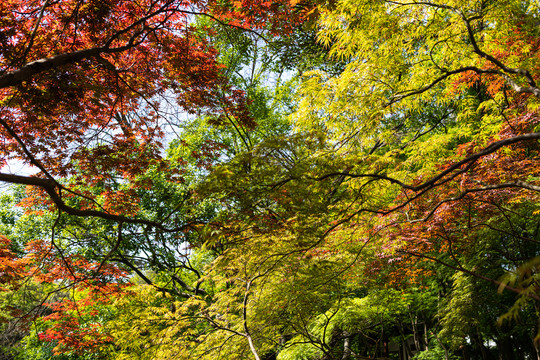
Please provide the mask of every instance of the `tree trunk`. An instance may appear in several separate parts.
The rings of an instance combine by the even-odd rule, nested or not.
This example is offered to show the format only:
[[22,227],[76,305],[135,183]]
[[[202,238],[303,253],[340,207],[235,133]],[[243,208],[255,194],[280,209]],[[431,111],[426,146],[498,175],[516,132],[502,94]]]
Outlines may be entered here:
[[424,334],[425,350],[429,350],[429,340],[428,335],[427,322],[424,318]]
[[436,339],[441,348],[444,350],[445,354],[445,360],[449,360],[449,353],[447,347],[445,346],[444,345],[440,340],[436,334]]
[[463,360],[470,360],[469,346],[466,344],[465,343],[462,347]]
[[503,337],[497,344],[499,352],[498,355],[499,360],[515,360],[515,355],[511,341],[509,337]]
[[[534,349],[535,349],[537,360],[540,360],[540,342],[536,339],[537,333],[540,333],[540,321],[538,321],[536,331],[532,330],[531,338]],[[539,303],[535,301],[534,306],[536,312],[537,314],[540,310]]]
[[351,356],[351,349],[350,347],[351,335],[348,331],[344,331],[343,330],[342,335],[344,339],[344,344],[342,360],[349,360]]
[[483,340],[479,333],[476,333],[475,340],[475,341],[481,352],[482,360],[495,360],[495,358],[489,349],[486,348],[483,342]]
[[532,341],[532,343],[536,353],[537,360],[540,360],[540,347],[537,340],[536,342],[533,336]]
[[400,332],[402,345],[404,355],[403,358],[405,360],[411,359],[413,355],[411,349],[407,340],[405,336],[403,324],[400,319],[398,323],[398,327]]
[[410,304],[408,307],[410,319],[411,319],[411,323],[413,334],[413,338],[416,352],[417,351],[421,351],[422,347],[420,341],[421,337],[418,331],[418,316],[412,314]]

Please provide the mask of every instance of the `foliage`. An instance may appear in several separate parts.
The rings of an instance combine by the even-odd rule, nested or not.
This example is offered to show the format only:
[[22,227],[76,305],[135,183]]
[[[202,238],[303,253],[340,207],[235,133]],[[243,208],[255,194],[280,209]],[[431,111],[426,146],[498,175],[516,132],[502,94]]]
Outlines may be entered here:
[[244,0],[240,1],[19,1],[0,3],[0,165],[18,161],[36,172],[32,174],[0,172],[0,181],[17,185],[0,195],[0,325],[3,335],[0,357],[48,359],[266,359],[347,360],[356,358],[473,359],[526,359],[538,355],[540,203],[539,30],[540,6],[526,0],[420,2],[405,0],[273,1]]

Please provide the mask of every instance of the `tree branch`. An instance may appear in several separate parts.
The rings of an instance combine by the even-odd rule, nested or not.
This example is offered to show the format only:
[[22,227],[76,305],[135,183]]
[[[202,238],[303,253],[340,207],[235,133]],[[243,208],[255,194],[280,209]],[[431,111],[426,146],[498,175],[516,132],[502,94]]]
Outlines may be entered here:
[[[306,176],[307,179],[319,181],[332,177],[343,176],[353,178],[369,178],[381,180],[385,180],[398,185],[405,189],[416,192],[444,184],[457,176],[465,172],[479,159],[496,151],[505,146],[511,145],[523,141],[527,141],[540,139],[540,133],[529,133],[493,142],[482,150],[469,156],[462,160],[450,166],[445,170],[428,180],[416,186],[407,184],[397,179],[381,174],[356,174],[344,171],[330,173],[317,177]],[[536,186],[519,181],[514,183],[522,187],[538,191]],[[451,176],[445,179],[445,177],[454,172]]]
[[40,187],[48,194],[50,198],[59,210],[71,215],[82,217],[95,217],[107,220],[129,224],[149,225],[160,229],[167,232],[175,232],[187,229],[194,225],[190,223],[174,228],[168,228],[164,226],[162,222],[152,221],[152,220],[132,218],[120,215],[112,214],[104,211],[90,210],[83,210],[72,207],[66,204],[57,190],[60,186],[53,180],[34,177],[29,177],[10,174],[0,173],[0,181],[15,184],[27,185]]
[[[404,250],[400,250],[399,252],[411,255],[420,258],[424,258],[430,260],[457,271],[463,272],[472,276],[492,283],[500,287],[521,295],[523,293],[521,289],[515,288],[502,282],[482,275],[464,268],[460,265],[456,266],[452,265],[441,260],[427,255],[409,251]],[[527,293],[524,295],[534,299],[540,302],[540,296],[533,294]]]

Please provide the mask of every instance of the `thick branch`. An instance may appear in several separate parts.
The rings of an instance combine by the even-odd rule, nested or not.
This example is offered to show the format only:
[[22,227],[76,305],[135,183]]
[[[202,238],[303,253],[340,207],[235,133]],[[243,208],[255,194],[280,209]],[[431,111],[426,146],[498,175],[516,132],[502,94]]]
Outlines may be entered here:
[[250,349],[255,359],[256,360],[260,360],[260,356],[258,354],[257,349],[256,349],[252,338],[249,331],[247,321],[247,308],[249,295],[249,291],[252,281],[251,279],[247,284],[243,302],[243,326],[246,338],[247,338]]
[[71,215],[83,217],[95,217],[107,220],[129,224],[134,224],[149,225],[160,229],[167,232],[174,232],[186,229],[192,226],[192,224],[188,224],[175,228],[166,228],[162,223],[144,219],[131,218],[120,215],[113,214],[102,211],[92,210],[82,210],[68,206],[57,191],[59,185],[53,180],[34,177],[29,177],[10,174],[0,173],[0,181],[15,184],[27,185],[40,187],[48,194],[50,198],[59,210]]
[[467,66],[458,69],[445,71],[443,75],[440,76],[427,85],[418,89],[414,90],[405,91],[392,96],[391,99],[386,106],[389,106],[405,98],[412,96],[421,94],[431,89],[441,82],[454,75],[469,71],[472,71],[478,74],[500,74],[500,72],[496,70],[492,69],[482,69],[475,66]]
[[[540,98],[540,91],[534,79],[528,70],[519,68],[512,68],[507,66],[501,61],[481,49],[474,34],[474,30],[470,23],[473,20],[481,19],[481,15],[471,18],[467,18],[463,12],[457,8],[444,4],[440,4],[427,1],[413,1],[401,3],[401,2],[387,0],[387,2],[396,5],[408,6],[412,5],[429,6],[436,8],[449,10],[457,14],[462,20],[466,28],[468,37],[472,46],[474,53],[490,62],[503,71],[493,70],[484,70],[473,67],[470,70],[480,73],[496,73],[503,77],[514,90],[519,93],[529,93],[534,95],[535,97]],[[391,102],[394,102],[408,96],[421,93],[429,89],[445,78],[457,72],[462,72],[461,69],[449,72],[437,79],[427,86],[418,90],[409,92],[405,94],[396,96]],[[513,74],[523,76],[529,85],[528,87],[521,86],[507,74]]]
[[[468,170],[477,160],[498,150],[503,147],[523,141],[535,140],[540,139],[540,133],[529,133],[497,141],[492,143],[481,151],[471,155],[449,167],[430,179],[416,186],[407,184],[397,179],[381,174],[358,174],[350,173],[345,171],[326,174],[319,177],[306,177],[309,179],[320,181],[332,177],[343,176],[353,178],[369,178],[381,180],[385,180],[398,185],[405,189],[415,191],[415,192],[434,187],[445,183]],[[532,185],[521,182],[516,182],[515,184],[532,190],[537,190],[531,187]],[[448,174],[453,175],[445,179]]]
[[507,188],[522,188],[534,191],[540,192],[540,186],[533,185],[522,181],[517,181],[485,186],[478,188],[474,188],[466,189],[457,196],[445,199],[439,202],[424,218],[410,221],[411,223],[415,222],[419,222],[428,220],[436,211],[439,207],[445,203],[459,200],[465,197],[467,194],[471,193]]
[[18,85],[24,81],[30,80],[35,75],[45,71],[65,65],[77,62],[86,59],[96,57],[103,53],[110,52],[108,53],[124,51],[124,48],[109,49],[102,47],[95,47],[93,48],[80,50],[68,53],[61,54],[51,57],[40,59],[29,63],[16,70],[10,71],[0,76],[0,88],[5,88]]
[[[441,260],[427,255],[409,251],[401,250],[400,252],[408,254],[416,257],[423,258],[433,261],[451,269],[459,271],[492,283],[498,285],[498,286],[518,294],[522,295],[523,293],[521,289],[515,288],[502,282],[482,275],[464,268],[461,266],[455,266],[451,264],[445,262]],[[540,302],[540,297],[535,294],[526,293],[525,295],[534,299]]]

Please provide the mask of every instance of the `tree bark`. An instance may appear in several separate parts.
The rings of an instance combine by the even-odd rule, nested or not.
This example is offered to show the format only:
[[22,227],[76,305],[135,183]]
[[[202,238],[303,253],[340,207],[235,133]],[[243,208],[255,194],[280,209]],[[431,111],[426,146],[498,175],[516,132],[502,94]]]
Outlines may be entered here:
[[342,360],[349,360],[351,356],[351,347],[350,349],[351,334],[347,331],[343,330],[342,335],[344,340],[344,344]]
[[421,351],[422,349],[420,342],[420,335],[418,331],[418,317],[417,315],[412,313],[411,311],[411,307],[412,306],[408,305],[409,315],[411,320],[411,324],[413,333],[413,338],[416,350],[417,351]]

